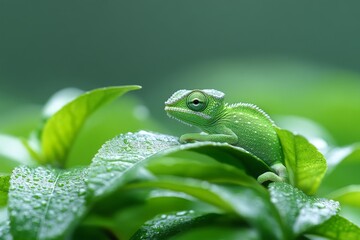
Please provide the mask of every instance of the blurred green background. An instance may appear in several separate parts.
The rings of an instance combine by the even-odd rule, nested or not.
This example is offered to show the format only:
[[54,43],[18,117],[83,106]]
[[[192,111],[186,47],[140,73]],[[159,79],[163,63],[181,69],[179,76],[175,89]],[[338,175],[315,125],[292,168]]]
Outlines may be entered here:
[[[88,124],[88,128],[95,129],[103,127],[112,129],[105,139],[123,131],[133,131],[143,129],[179,134],[190,130],[167,118],[163,110],[163,102],[178,88],[216,88],[225,92],[229,102],[253,102],[275,117],[279,115],[294,115],[309,118],[321,124],[333,137],[335,144],[344,145],[360,140],[360,48],[359,1],[340,2],[335,0],[321,1],[220,1],[213,0],[151,1],[72,0],[68,1],[47,1],[1,0],[0,5],[0,132],[27,137],[31,129],[38,126],[41,119],[41,107],[54,92],[66,87],[75,87],[86,90],[113,85],[138,84],[143,86],[143,90],[127,95],[118,106],[137,106],[132,113],[139,122],[128,127],[122,123],[115,131],[117,121],[125,117],[120,107],[118,114],[112,115],[113,121],[108,124],[102,120],[99,112],[97,124]],[[148,116],[156,120],[150,122]]]

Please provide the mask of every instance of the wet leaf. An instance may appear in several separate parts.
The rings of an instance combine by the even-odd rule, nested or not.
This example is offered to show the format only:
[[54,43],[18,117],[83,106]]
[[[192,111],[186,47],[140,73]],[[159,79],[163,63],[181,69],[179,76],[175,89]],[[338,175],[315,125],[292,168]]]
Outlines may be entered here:
[[8,220],[4,220],[6,221],[0,222],[0,239],[3,240],[12,240],[13,238],[10,232],[10,222]]
[[10,176],[8,175],[3,175],[5,176],[0,176],[0,207],[3,206],[5,206],[7,204],[8,194],[10,183],[9,184],[10,178]]
[[92,159],[105,142],[113,138],[120,133],[125,133],[131,131],[137,131],[140,129],[152,129],[161,132],[164,126],[157,123],[153,120],[148,112],[148,109],[132,96],[124,96],[107,105],[103,106],[99,109],[89,118],[87,120],[82,129],[77,136],[68,155],[65,168],[69,168],[80,165],[85,166],[90,165]]
[[272,202],[274,203],[281,215],[283,222],[287,224],[288,228],[292,231],[295,237],[307,231],[312,228],[321,224],[339,212],[339,203],[335,201],[322,198],[316,198],[308,195],[286,183],[276,182],[278,183],[271,183],[269,187]]
[[360,228],[351,222],[344,218],[338,215],[335,215],[328,220],[322,224],[308,231],[309,233],[314,234],[318,236],[325,237],[329,239],[348,240],[359,240],[360,238]]
[[170,147],[180,145],[176,138],[171,136],[141,131],[137,133],[122,134],[105,143],[93,159],[88,171],[88,179],[87,183],[89,187],[90,192],[92,192],[94,196],[99,196],[105,193],[113,190],[122,185],[127,179],[122,175],[128,172],[132,169],[140,162],[161,151]]
[[9,194],[9,208],[11,233],[15,239],[63,239],[72,230],[72,226],[76,223],[86,210],[85,203],[86,186],[84,181],[85,173],[83,169],[76,169],[69,171],[65,171],[50,169],[42,167],[35,168],[23,167],[17,167],[11,176]]
[[190,228],[193,227],[208,223],[214,220],[214,214],[207,214],[197,213],[194,211],[182,211],[177,213],[167,214],[162,214],[147,222],[132,236],[130,240],[146,239],[150,240],[161,239],[166,239]]
[[256,232],[241,226],[242,222],[236,221],[230,216],[211,213],[204,213],[191,210],[189,211],[183,211],[172,213],[162,214],[146,222],[131,238],[131,240],[144,239],[154,240],[167,239],[236,239],[260,239]]
[[[89,175],[88,186],[95,196],[103,195],[106,192],[110,192],[122,185],[126,179],[122,175],[129,172],[134,166],[151,157],[156,158],[163,156],[170,155],[183,154],[187,151],[191,151],[190,155],[197,153],[210,156],[218,161],[234,165],[244,169],[255,177],[264,172],[269,170],[265,163],[241,148],[234,147],[228,144],[224,144],[211,142],[205,142],[180,145],[176,137],[143,131],[136,133],[123,134],[105,143],[93,160],[89,168]],[[141,177],[152,177],[143,172]],[[211,173],[216,174],[215,169]]]
[[217,183],[231,183],[252,188],[255,188],[260,191],[265,191],[265,189],[252,177],[245,173],[245,171],[230,165],[219,162],[209,156],[197,152],[185,151],[176,152],[157,157],[149,160],[143,166],[152,173],[157,176],[176,176],[188,178],[194,178]]
[[97,89],[83,94],[68,103],[50,117],[46,122],[42,130],[41,137],[42,163],[51,163],[60,166],[64,166],[67,155],[77,134],[88,117],[97,109],[104,104],[112,100],[129,91],[139,89],[139,86],[124,86],[120,87],[112,87]]
[[323,155],[305,138],[303,136],[294,134],[289,131],[281,129],[276,129],[282,146],[285,158],[285,163],[289,176],[290,183],[294,186],[300,189],[307,194],[312,195],[316,192],[327,169],[326,161]]
[[[87,183],[90,190],[96,198],[100,197],[97,204],[100,204],[105,195],[107,200],[113,198],[117,191],[123,188],[125,184],[136,180],[141,186],[165,188],[170,190],[184,192],[216,206],[220,206],[224,211],[235,212],[250,219],[250,222],[261,228],[266,229],[266,233],[277,237],[283,234],[277,218],[277,213],[270,202],[268,194],[254,179],[245,173],[246,170],[253,173],[269,170],[264,163],[243,149],[230,146],[230,145],[211,142],[196,143],[180,145],[176,137],[142,131],[137,133],[123,134],[105,143],[93,160],[89,168],[89,178]],[[197,182],[194,178],[229,184],[235,184],[250,186],[254,189],[218,187],[214,185],[214,189],[209,190],[210,183],[206,181]],[[183,180],[179,182],[177,180],[168,182],[167,176],[178,179],[173,175],[184,176]],[[238,165],[241,169],[226,165],[230,163]],[[159,180],[160,175],[164,175],[165,179]],[[247,207],[253,206],[251,210]],[[268,220],[266,225],[264,219]]]
[[159,177],[157,179],[130,184],[129,187],[134,188],[159,188],[182,192],[192,196],[217,207],[222,211],[228,213],[236,214],[253,226],[260,230],[260,234],[264,237],[272,239],[284,239],[287,233],[285,233],[277,212],[270,200],[268,195],[249,188],[236,185],[220,185],[188,178],[164,177]]

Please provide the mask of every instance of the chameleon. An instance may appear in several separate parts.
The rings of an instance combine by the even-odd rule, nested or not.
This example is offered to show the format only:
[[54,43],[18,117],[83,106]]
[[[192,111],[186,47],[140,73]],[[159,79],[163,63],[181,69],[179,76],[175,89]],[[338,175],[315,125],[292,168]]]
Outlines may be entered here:
[[266,172],[257,177],[258,182],[263,183],[267,181],[287,181],[287,173],[286,168],[283,164],[283,153],[279,138],[276,132],[277,127],[268,114],[254,104],[246,103],[239,103],[229,104],[224,102],[225,93],[212,89],[196,89],[194,90],[177,90],[165,103],[165,110],[168,116],[188,125],[200,128],[204,132],[198,133],[187,133],[179,137],[179,142],[184,143],[199,141],[208,141],[226,143],[243,148],[265,162],[274,172]]

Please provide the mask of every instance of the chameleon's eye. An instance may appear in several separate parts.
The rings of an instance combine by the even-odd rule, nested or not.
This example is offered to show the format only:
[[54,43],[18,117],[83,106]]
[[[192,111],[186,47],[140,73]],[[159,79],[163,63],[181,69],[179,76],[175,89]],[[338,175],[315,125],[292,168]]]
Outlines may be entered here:
[[197,91],[193,91],[187,98],[187,105],[189,109],[199,112],[204,110],[206,108],[208,101],[207,97],[201,92]]

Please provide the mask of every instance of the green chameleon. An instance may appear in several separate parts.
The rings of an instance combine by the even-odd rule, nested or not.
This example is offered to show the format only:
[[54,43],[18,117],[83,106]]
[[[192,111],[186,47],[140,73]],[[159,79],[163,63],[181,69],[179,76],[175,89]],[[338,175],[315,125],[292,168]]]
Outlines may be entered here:
[[275,129],[276,125],[265,112],[253,104],[243,103],[228,104],[224,102],[225,93],[211,89],[205,89],[203,90],[180,90],[174,93],[165,103],[165,110],[169,116],[189,125],[193,125],[199,127],[204,133],[188,133],[181,136],[179,141],[182,143],[198,141],[205,141],[222,142],[241,147],[253,154],[267,163],[275,173],[271,172],[262,173],[257,179],[261,183],[268,181],[287,181],[287,172],[285,167],[282,163],[283,155],[281,145]]

